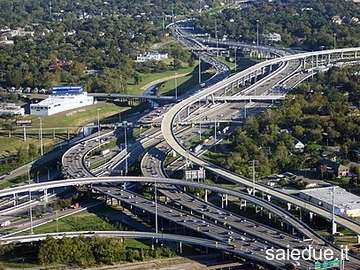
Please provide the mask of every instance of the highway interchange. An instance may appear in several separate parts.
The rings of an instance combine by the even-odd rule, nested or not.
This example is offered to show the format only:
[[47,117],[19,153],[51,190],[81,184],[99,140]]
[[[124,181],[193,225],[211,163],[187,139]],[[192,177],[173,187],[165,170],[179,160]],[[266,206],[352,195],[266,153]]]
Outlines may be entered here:
[[[221,96],[232,95],[242,96],[251,95],[272,95],[275,88],[290,89],[313,74],[306,71],[306,59],[317,59],[316,64],[326,65],[330,61],[339,61],[351,57],[355,59],[360,48],[350,48],[292,55],[280,50],[269,52],[281,56],[258,64],[227,78],[229,71],[207,52],[196,51],[202,59],[215,67],[217,72],[206,84],[206,88],[198,89],[179,98],[179,102],[172,105],[157,109],[141,117],[142,121],[150,123],[154,126],[147,130],[137,139],[121,149],[100,169],[92,170],[87,161],[88,154],[120,135],[114,130],[102,130],[100,134],[73,146],[62,156],[62,170],[64,177],[76,179],[31,185],[0,191],[0,196],[13,198],[14,194],[25,196],[27,192],[37,192],[61,187],[91,184],[91,189],[97,194],[118,201],[132,209],[136,208],[169,221],[194,233],[198,238],[176,235],[160,234],[166,239],[221,249],[239,256],[282,270],[287,262],[267,261],[264,250],[268,248],[286,248],[305,247],[306,243],[302,241],[306,237],[311,238],[316,247],[330,246],[306,225],[285,210],[273,204],[271,198],[276,198],[331,220],[331,213],[322,208],[268,187],[256,184],[256,190],[267,195],[265,200],[248,194],[229,190],[221,190],[198,182],[193,185],[221,195],[231,195],[253,204],[259,205],[268,210],[270,215],[275,215],[283,219],[285,223],[291,224],[295,234],[286,233],[230,212],[226,207],[222,208],[209,202],[208,198],[200,199],[183,190],[178,186],[186,186],[185,182],[168,178],[170,173],[186,166],[186,161],[196,165],[225,179],[245,187],[253,188],[253,183],[249,180],[234,174],[206,161],[188,147],[190,138],[199,135],[200,125],[193,126],[189,123],[208,123],[208,126],[215,122],[240,123],[247,114],[261,111],[269,105],[262,107],[257,103],[212,103],[211,95]],[[151,183],[166,198],[166,202],[154,202],[135,192],[136,182]],[[96,235],[110,237],[158,238],[158,233],[133,232],[126,236],[126,232],[75,232],[67,235]],[[195,41],[175,24],[171,26],[174,34],[186,47],[205,49],[199,41]],[[130,164],[135,164],[142,155],[140,167],[143,177],[132,178],[128,177],[118,178],[112,175],[124,174]],[[353,221],[337,215],[336,222],[360,235],[360,225]],[[3,243],[14,241],[32,241],[41,239],[45,236],[10,237],[3,234],[2,239]],[[166,168],[164,162],[170,152],[177,153],[180,157]],[[204,149],[210,148],[221,140],[223,136],[215,135],[204,145]],[[345,269],[357,269],[360,264],[356,258],[352,258]],[[126,188],[113,184],[126,181],[133,183]],[[301,270],[311,266],[313,262],[301,261]],[[244,46],[232,42],[231,46]],[[93,178],[98,176],[106,176],[103,178]]]

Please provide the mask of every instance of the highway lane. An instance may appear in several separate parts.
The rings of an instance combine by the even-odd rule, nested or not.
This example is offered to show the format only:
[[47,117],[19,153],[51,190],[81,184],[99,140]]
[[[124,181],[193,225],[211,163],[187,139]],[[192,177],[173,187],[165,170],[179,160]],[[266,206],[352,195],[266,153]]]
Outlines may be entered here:
[[[281,246],[285,248],[288,246],[293,247],[295,242],[297,247],[301,241],[300,239],[264,225],[234,214],[226,210],[204,201],[186,193],[175,187],[162,185],[157,187],[159,191],[168,198],[172,200],[176,205],[180,205],[185,207],[198,215],[214,221],[218,224],[226,223],[236,230],[249,234],[256,238]],[[167,153],[167,149],[165,143],[160,143],[148,151],[142,161],[142,172],[145,177],[156,177],[167,178],[162,168],[162,162]],[[321,239],[317,239],[321,242],[317,244],[323,245],[324,243]]]
[[[134,198],[134,195],[137,199],[141,196],[125,191],[121,191],[122,193],[121,192],[122,197],[120,198],[118,192],[117,188],[109,187],[110,186],[105,187],[97,186],[99,187],[94,187],[95,190],[102,191],[102,193],[107,194],[107,195],[117,199],[120,199],[123,201],[127,198],[130,199]],[[202,220],[202,224],[207,227],[205,230],[206,232],[214,237],[214,233],[215,235],[218,230],[219,231],[218,240],[224,241],[223,235],[225,234],[228,237],[230,233],[233,234],[235,233],[232,231],[227,232],[227,234],[221,230],[223,229],[219,229],[217,225],[211,225],[208,223],[205,224]],[[132,205],[148,211],[150,209],[146,209],[146,205],[143,204],[146,202],[140,201],[130,202],[128,201],[126,202]],[[170,213],[174,210],[170,209],[165,210],[164,212],[163,209],[159,209],[160,213],[160,217],[162,215],[169,220],[174,221],[174,220],[173,216],[164,216],[164,213]],[[262,247],[257,247],[256,250],[260,251],[264,251],[264,246],[262,243]],[[87,141],[86,146],[93,147],[97,147],[96,145],[92,145],[88,142]],[[285,242],[286,241],[286,237],[282,235],[276,234],[277,237],[283,237]],[[258,241],[254,239],[250,240],[248,240],[249,242],[253,241],[255,243]],[[83,173],[84,175],[86,174],[90,174],[92,173],[88,171]],[[89,170],[85,165],[82,170]],[[252,251],[249,250],[245,252],[249,253],[247,254],[252,254]],[[88,147],[85,152],[86,154],[89,150],[90,151]],[[187,215],[188,219],[189,218],[194,216]],[[219,211],[214,213],[216,213],[220,215]],[[181,221],[185,223],[186,223],[186,220]],[[216,230],[211,227],[213,227],[217,228],[217,230]],[[227,238],[227,241],[230,241],[229,238]],[[275,240],[271,242],[274,244]],[[199,227],[197,227],[197,230],[199,230]],[[194,222],[194,219],[191,221]],[[220,218],[219,221],[221,220]],[[246,236],[246,231],[245,234]]]
[[[279,207],[273,206],[270,208],[269,204],[258,198],[252,198],[252,196],[243,193],[214,186],[205,185],[201,183],[185,181],[174,179],[151,178],[135,177],[108,177],[96,178],[90,177],[92,178],[76,179],[70,180],[70,179],[59,181],[55,181],[47,183],[41,183],[31,184],[26,186],[13,188],[5,190],[0,190],[0,196],[5,196],[16,193],[41,191],[45,188],[51,188],[82,185],[87,184],[116,183],[132,182],[149,183],[167,184],[181,186],[181,185],[205,189],[222,194],[226,194],[246,200],[256,200],[255,203],[262,207],[267,208],[284,219],[284,222],[288,222],[306,235],[310,231],[306,225],[291,217],[283,214],[284,210]],[[355,259],[354,266],[348,264],[348,269],[357,269],[359,262],[358,264]],[[318,236],[314,234],[311,238],[315,240]]]
[[[257,70],[267,66],[286,61],[291,61],[316,56],[333,53],[349,53],[360,51],[360,48],[350,48],[346,49],[341,49],[307,53],[288,56],[263,62],[256,65],[206,89],[179,103],[172,107],[164,116],[162,124],[162,131],[165,139],[172,149],[182,156],[187,157],[196,164],[203,167],[212,172],[219,175],[228,180],[248,186],[252,188],[252,182],[242,177],[238,176],[219,167],[187,153],[186,149],[180,145],[176,138],[173,130],[173,126],[177,118],[177,116],[183,109],[195,104],[198,100],[203,98],[231,85],[240,79]],[[326,218],[331,219],[331,214],[327,210],[280,192],[257,184],[256,189],[293,204],[318,214]],[[353,222],[353,221],[337,215],[336,222],[340,224],[359,234],[360,234],[360,225]]]
[[[234,231],[228,226],[220,226],[201,218],[195,217],[182,211],[172,208],[170,208],[165,204],[158,202],[156,211],[155,201],[150,201],[139,195],[133,192],[124,190],[120,190],[116,187],[96,187],[95,189],[108,196],[124,203],[124,202],[135,207],[155,215],[155,212],[157,211],[159,217],[166,219],[172,222],[220,242],[227,243],[234,245],[234,249],[231,252],[235,250],[239,252],[245,258],[247,257],[243,255],[253,255],[255,260],[266,264],[266,259],[265,249],[272,247],[258,241],[254,238],[249,237],[248,234]],[[273,262],[267,262],[275,266],[283,266],[286,262],[271,261]],[[310,263],[305,261],[301,263],[304,265],[310,266]]]
[[251,259],[253,255],[249,254],[244,255],[236,250],[234,250],[232,245],[220,243],[217,241],[207,239],[192,237],[184,235],[180,235],[159,233],[158,234],[151,232],[125,231],[81,231],[77,232],[64,232],[44,234],[38,234],[22,236],[12,237],[8,239],[0,241],[0,244],[21,243],[27,243],[45,240],[49,236],[57,239],[77,237],[90,237],[117,238],[144,239],[153,240],[158,239],[162,241],[166,241],[182,243],[198,246],[205,247],[227,251],[232,251],[232,252],[246,257]]

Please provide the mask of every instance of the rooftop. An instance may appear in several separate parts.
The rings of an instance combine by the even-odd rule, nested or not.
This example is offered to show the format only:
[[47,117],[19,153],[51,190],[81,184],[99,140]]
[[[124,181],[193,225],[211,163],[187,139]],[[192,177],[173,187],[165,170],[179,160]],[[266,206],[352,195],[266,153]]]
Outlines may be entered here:
[[[342,209],[352,210],[355,209],[360,209],[360,197],[351,193],[347,192],[346,190],[336,186],[335,189],[335,206]],[[323,187],[325,188],[320,188],[305,190],[301,191],[301,193],[316,198],[316,199],[326,203],[332,205],[332,197],[333,187]]]
[[50,96],[44,100],[43,100],[35,105],[44,106],[49,106],[55,104],[63,103],[67,101],[68,100],[79,98],[82,98],[83,96],[87,96],[87,93],[85,92],[81,93],[83,94],[75,95],[54,95]]

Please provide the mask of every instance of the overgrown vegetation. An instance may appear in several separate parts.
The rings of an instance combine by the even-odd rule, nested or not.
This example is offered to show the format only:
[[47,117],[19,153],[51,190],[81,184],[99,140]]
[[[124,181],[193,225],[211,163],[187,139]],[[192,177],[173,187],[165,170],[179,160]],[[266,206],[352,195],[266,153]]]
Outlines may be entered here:
[[141,247],[139,248],[133,247],[120,239],[102,238],[95,237],[89,238],[79,237],[73,238],[56,239],[49,237],[40,243],[26,244],[14,244],[0,246],[0,257],[5,258],[10,258],[15,254],[19,257],[27,258],[29,262],[38,263],[42,265],[75,265],[85,267],[104,264],[108,265],[113,263],[126,262],[143,261],[152,258],[172,257],[176,254],[167,248],[161,247],[153,249]]
[[275,32],[281,35],[282,40],[279,44],[286,47],[300,47],[307,50],[315,50],[333,47],[334,33],[336,34],[337,46],[359,46],[360,35],[358,18],[360,18],[360,7],[352,1],[324,0],[315,1],[309,0],[276,0],[274,1],[260,1],[246,8],[236,9],[229,7],[216,14],[211,14],[205,13],[196,26],[215,37],[215,20],[216,22],[217,33],[219,37],[228,36],[229,39],[251,42],[256,42],[256,34],[257,24],[256,20],[259,20],[260,43],[268,43],[262,35]]
[[[250,176],[251,170],[249,162],[254,159],[259,161],[257,169],[261,177],[286,170],[314,168],[318,164],[325,147],[337,146],[341,149],[337,157],[344,161],[350,160],[352,150],[360,148],[360,112],[359,108],[360,86],[360,79],[357,72],[359,67],[351,67],[342,69],[334,68],[324,74],[321,74],[311,82],[302,84],[284,103],[278,107],[270,109],[260,115],[250,117],[243,126],[234,133],[232,140],[232,153],[224,157],[220,156],[217,160],[224,166],[240,174]],[[295,145],[300,140],[305,146],[304,152],[295,150]]]

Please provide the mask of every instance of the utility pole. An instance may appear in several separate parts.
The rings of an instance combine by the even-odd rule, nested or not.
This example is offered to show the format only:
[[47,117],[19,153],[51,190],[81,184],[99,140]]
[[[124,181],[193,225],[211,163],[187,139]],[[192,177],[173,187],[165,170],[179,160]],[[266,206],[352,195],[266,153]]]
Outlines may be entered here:
[[58,219],[58,211],[57,210],[55,211],[56,217],[56,231],[58,234],[59,230]]
[[202,134],[201,121],[199,123],[199,135],[200,139],[199,137],[200,141],[202,138]]
[[177,76],[177,72],[175,72],[175,100],[179,99],[178,98],[178,91]]
[[157,235],[158,232],[158,213],[157,198],[157,182],[155,177],[154,189],[154,193],[155,207],[155,231]]
[[217,29],[217,21],[215,17],[215,35],[217,50],[217,58],[219,55],[219,49],[218,51],[219,47],[218,32]]
[[198,65],[199,69],[198,79],[199,81],[199,85],[201,85],[201,80],[202,82],[201,75],[201,62],[200,53],[199,56],[199,60],[197,61],[199,61]]
[[258,47],[259,45],[259,21],[257,18],[256,22],[257,30],[257,35],[256,33],[257,39],[256,43]]
[[235,67],[234,68],[236,74],[237,68],[237,47],[233,48],[235,49]]
[[[29,190],[29,207],[30,223],[30,234],[33,234],[33,223],[32,208],[31,201],[32,199],[31,194],[31,190]],[[29,184],[31,184],[31,180],[30,169],[29,167],[28,174],[28,178]]]
[[127,121],[125,121],[123,122],[124,130],[124,142],[126,151],[125,162],[125,175],[129,174],[128,173],[128,154],[127,137]]
[[52,18],[52,1],[50,0],[49,3],[49,14],[51,20]]
[[253,196],[256,196],[256,175],[255,166],[257,161],[256,160],[252,160],[251,165],[252,163],[252,180],[253,184],[252,182],[253,186]]
[[214,132],[214,138],[216,144],[217,138],[217,123],[215,118],[214,123],[215,123]]
[[333,186],[332,189],[332,233],[334,234],[336,231],[335,214],[335,196],[336,186]]
[[101,145],[100,140],[100,118],[99,114],[100,108],[98,108],[97,111],[97,119],[98,133],[98,145],[100,149],[100,143]]
[[23,129],[23,140],[26,141],[27,139],[26,131],[26,127],[24,124]]
[[162,28],[164,32],[165,29],[165,14],[163,13],[162,24]]
[[42,157],[44,153],[43,144],[43,139],[42,124],[42,119],[43,118],[39,117],[40,123],[40,127],[39,131],[40,135],[39,133],[40,141],[40,145],[41,155]]

